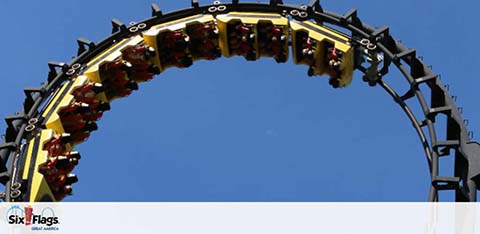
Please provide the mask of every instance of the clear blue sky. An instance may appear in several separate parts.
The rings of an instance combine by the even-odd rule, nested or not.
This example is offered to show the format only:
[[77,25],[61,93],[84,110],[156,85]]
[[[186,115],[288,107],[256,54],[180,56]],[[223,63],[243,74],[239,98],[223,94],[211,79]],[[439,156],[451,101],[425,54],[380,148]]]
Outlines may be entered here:
[[[382,89],[368,87],[357,72],[351,87],[336,91],[328,85],[326,77],[311,79],[306,76],[307,67],[293,65],[291,61],[279,66],[271,58],[249,63],[242,58],[221,59],[211,62],[198,62],[188,69],[171,69],[142,86],[131,97],[113,102],[112,108],[99,123],[100,130],[94,133],[90,140],[77,148],[84,156],[76,170],[80,181],[74,187],[74,195],[65,201],[426,201],[428,193],[427,163],[415,131],[402,111]],[[21,109],[24,86],[37,86],[46,79],[48,61],[69,61],[76,53],[76,37],[85,37],[97,42],[111,32],[110,19],[117,18],[127,23],[148,18],[150,14],[150,1],[68,1],[29,1],[1,0],[0,5],[0,20],[3,24],[0,40],[3,54],[0,58],[0,118]],[[480,5],[477,1],[447,2],[406,0],[401,2],[374,0],[346,0],[340,1],[324,0],[323,8],[340,14],[356,7],[362,20],[374,26],[390,26],[393,35],[417,51],[450,86],[451,94],[459,96],[457,104],[464,107],[464,117],[470,119],[469,129],[480,135],[480,93],[478,31],[476,12]],[[189,0],[171,1],[157,1],[165,13],[188,7]],[[404,87],[403,77],[393,72],[386,80],[396,87]],[[284,1],[295,5],[310,1]],[[441,198],[452,198],[451,194],[441,192]],[[2,120],[0,127],[4,132],[5,124]],[[442,167],[446,174],[451,169]]]

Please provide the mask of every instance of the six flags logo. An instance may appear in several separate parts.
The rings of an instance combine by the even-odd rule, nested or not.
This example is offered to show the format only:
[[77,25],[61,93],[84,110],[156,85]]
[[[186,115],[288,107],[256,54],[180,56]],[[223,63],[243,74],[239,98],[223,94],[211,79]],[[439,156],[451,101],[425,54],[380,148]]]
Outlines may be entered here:
[[27,226],[34,225],[45,225],[49,227],[53,225],[59,224],[59,219],[51,208],[44,208],[40,214],[34,214],[32,206],[27,206],[22,209],[18,206],[12,206],[7,212],[7,216],[8,224],[15,225],[23,225]]

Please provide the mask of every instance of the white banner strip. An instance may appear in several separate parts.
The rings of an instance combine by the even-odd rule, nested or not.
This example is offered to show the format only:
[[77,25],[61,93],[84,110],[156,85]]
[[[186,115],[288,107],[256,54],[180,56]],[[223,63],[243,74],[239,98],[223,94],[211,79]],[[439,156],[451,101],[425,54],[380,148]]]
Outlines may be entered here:
[[313,233],[358,234],[411,234],[415,233],[430,234],[469,234],[480,233],[480,219],[477,215],[480,208],[479,204],[429,203],[30,203],[0,203],[0,233],[45,233],[90,234],[98,233],[131,234],[151,233],[186,234],[198,233],[219,234],[290,234],[294,233],[305,234]]

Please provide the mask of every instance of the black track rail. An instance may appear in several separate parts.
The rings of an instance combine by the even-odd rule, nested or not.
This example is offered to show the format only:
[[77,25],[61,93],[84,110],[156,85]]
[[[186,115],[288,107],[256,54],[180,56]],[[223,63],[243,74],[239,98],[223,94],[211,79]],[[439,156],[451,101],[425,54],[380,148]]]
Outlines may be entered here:
[[[97,44],[85,39],[78,39],[79,47],[77,57],[67,63],[49,63],[50,71],[47,81],[39,88],[25,88],[26,97],[23,105],[23,109],[15,115],[6,117],[7,127],[5,135],[5,141],[0,146],[0,182],[6,186],[5,201],[10,202],[17,200],[11,198],[12,186],[19,182],[18,171],[22,166],[23,148],[27,139],[34,137],[24,129],[32,119],[40,120],[42,107],[67,79],[81,72],[73,70],[72,65],[77,64],[85,64],[123,38],[127,38],[137,33],[135,27],[142,22],[147,25],[146,30],[152,26],[198,14],[223,14],[231,11],[246,12],[262,12],[279,13],[300,20],[313,20],[319,24],[325,23],[335,25],[351,32],[352,44],[359,48],[365,49],[358,42],[367,40],[376,52],[383,54],[384,58],[381,69],[376,70],[376,75],[369,78],[369,84],[373,86],[378,85],[386,91],[407,115],[419,137],[428,163],[431,176],[431,187],[428,201],[439,201],[438,192],[442,190],[456,190],[455,200],[459,202],[476,201],[477,188],[480,183],[480,144],[472,140],[461,115],[453,99],[437,75],[420,59],[416,57],[415,50],[408,49],[390,35],[388,27],[377,29],[362,22],[358,16],[356,10],[352,10],[343,15],[324,11],[318,0],[312,0],[309,5],[301,6],[288,5],[279,0],[272,0],[268,3],[241,3],[237,0],[224,4],[217,1],[212,5],[200,6],[197,0],[191,0],[191,8],[164,14],[156,4],[152,4],[152,17],[136,24],[127,26],[116,20],[112,20],[112,34]],[[405,94],[400,95],[384,81],[383,77],[388,74],[389,68],[393,65],[402,73],[410,88]],[[453,176],[441,176],[439,170],[439,158],[450,155],[455,157]],[[446,115],[446,139],[438,139],[436,131],[436,119],[438,115]],[[423,112],[422,116],[416,117],[405,101],[416,97]],[[366,73],[367,69],[358,62],[356,68],[362,72]],[[424,92],[429,95],[431,100],[426,100]]]

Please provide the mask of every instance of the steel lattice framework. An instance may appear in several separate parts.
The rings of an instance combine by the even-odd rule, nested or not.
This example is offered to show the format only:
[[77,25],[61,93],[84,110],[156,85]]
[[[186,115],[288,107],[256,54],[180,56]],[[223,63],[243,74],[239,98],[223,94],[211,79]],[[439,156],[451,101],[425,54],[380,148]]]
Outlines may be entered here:
[[[3,198],[7,201],[19,201],[11,197],[12,192],[19,189],[16,173],[23,156],[22,146],[30,136],[25,127],[32,126],[43,128],[35,120],[41,118],[41,107],[61,86],[70,77],[80,73],[79,65],[85,64],[120,40],[132,36],[140,31],[139,25],[144,25],[146,30],[152,26],[198,14],[223,14],[231,11],[244,12],[277,13],[295,20],[311,20],[319,24],[331,24],[342,28],[351,32],[351,44],[357,49],[357,55],[372,57],[374,62],[364,63],[358,57],[356,61],[356,69],[365,74],[364,80],[372,86],[378,86],[384,89],[403,110],[414,127],[422,144],[430,170],[431,182],[429,201],[438,201],[438,190],[455,190],[457,202],[476,201],[477,188],[480,183],[480,144],[472,140],[457,106],[440,79],[416,54],[415,50],[406,48],[403,44],[391,36],[388,27],[375,28],[362,22],[358,16],[356,10],[352,10],[342,15],[324,11],[319,0],[312,0],[308,5],[298,6],[285,4],[280,0],[272,0],[268,3],[240,3],[239,0],[234,0],[230,3],[222,3],[215,1],[212,5],[200,6],[197,0],[192,0],[190,8],[166,14],[155,4],[152,5],[152,17],[143,21],[128,26],[117,20],[112,20],[112,34],[101,42],[95,43],[83,38],[78,39],[78,56],[67,63],[49,63],[50,70],[47,81],[41,87],[24,89],[26,96],[22,110],[15,115],[6,117],[7,127],[5,135],[5,142],[0,145],[0,181],[7,187]],[[382,79],[394,65],[403,75],[410,88],[406,93],[399,94]],[[439,174],[439,157],[454,156],[454,176],[443,176]],[[436,130],[438,115],[446,116],[446,139],[438,139]],[[406,100],[417,98],[423,112],[423,116],[415,116]],[[377,55],[381,55],[382,59],[376,60]],[[431,100],[426,99],[427,94]]]

